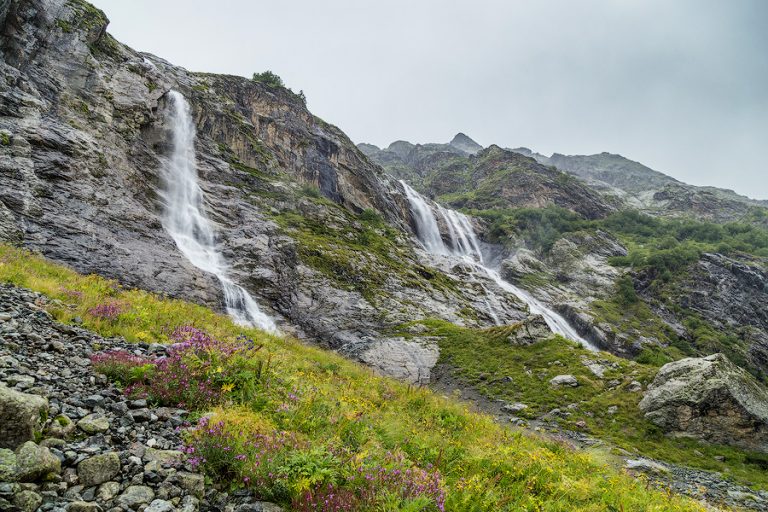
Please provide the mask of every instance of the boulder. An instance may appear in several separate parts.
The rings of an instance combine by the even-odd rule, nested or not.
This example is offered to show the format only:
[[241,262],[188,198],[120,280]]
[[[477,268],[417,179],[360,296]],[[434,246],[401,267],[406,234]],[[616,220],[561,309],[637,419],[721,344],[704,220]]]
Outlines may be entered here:
[[120,473],[121,466],[119,457],[117,453],[107,453],[91,457],[80,462],[77,469],[78,477],[81,484],[87,487],[101,484],[110,481]]
[[39,446],[32,441],[28,441],[21,446],[16,453],[17,467],[17,477],[20,482],[33,482],[43,478],[52,473],[59,473],[61,470],[61,463],[59,459],[51,453],[49,449],[43,446]]
[[14,452],[8,449],[0,448],[0,481],[6,482],[14,480],[16,475],[16,456]]
[[689,358],[666,364],[660,369],[639,405],[646,418],[672,435],[693,437],[716,443],[733,445],[747,449],[768,452],[768,389],[760,385],[749,373],[733,364],[723,354],[715,354],[702,358]]
[[101,512],[102,509],[96,502],[75,501],[69,504],[66,509],[67,512]]
[[48,403],[46,399],[37,395],[18,392],[0,384],[0,448],[14,449],[24,442],[33,440],[42,427],[47,418],[48,410]]
[[557,387],[577,387],[579,384],[577,379],[572,375],[558,375],[550,380],[550,385]]
[[118,504],[124,507],[124,508],[137,509],[142,505],[146,505],[153,501],[155,496],[154,492],[150,487],[139,485],[131,485],[117,499]]
[[105,432],[109,429],[110,423],[106,416],[99,414],[90,414],[78,421],[77,426],[79,428],[86,433],[92,435]]
[[29,490],[23,490],[15,495],[12,501],[19,512],[34,512],[42,504],[43,500],[39,493]]
[[508,335],[507,340],[514,345],[530,345],[547,338],[551,337],[553,334],[551,330],[548,326],[543,316],[539,315],[531,315],[523,321],[514,325],[515,329]]

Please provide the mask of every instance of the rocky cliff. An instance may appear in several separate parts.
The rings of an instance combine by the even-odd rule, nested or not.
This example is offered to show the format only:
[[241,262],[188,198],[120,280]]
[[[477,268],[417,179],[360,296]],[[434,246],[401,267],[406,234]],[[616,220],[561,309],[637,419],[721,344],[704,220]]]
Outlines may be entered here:
[[[301,97],[284,88],[239,77],[192,73],[154,56],[133,51],[108,35],[105,14],[80,0],[11,0],[0,5],[2,69],[0,125],[0,232],[4,239],[30,248],[84,272],[96,273],[117,279],[122,283],[222,308],[217,280],[188,263],[161,225],[162,203],[157,191],[171,141],[167,119],[167,91],[177,89],[190,101],[197,129],[197,165],[208,213],[218,228],[218,242],[234,279],[252,292],[270,314],[281,319],[283,329],[315,339],[410,380],[425,380],[434,349],[414,341],[386,338],[387,327],[417,318],[436,317],[456,322],[482,325],[492,322],[483,296],[494,284],[455,278],[433,268],[416,250],[410,233],[411,215],[399,185],[362,154],[339,129],[310,114]],[[524,306],[509,296],[508,321],[525,317]],[[416,369],[403,375],[402,366]]]

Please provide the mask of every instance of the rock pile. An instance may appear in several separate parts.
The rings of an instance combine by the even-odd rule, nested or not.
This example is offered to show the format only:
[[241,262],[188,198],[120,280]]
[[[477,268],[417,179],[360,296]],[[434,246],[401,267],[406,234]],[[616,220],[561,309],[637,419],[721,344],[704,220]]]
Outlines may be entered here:
[[39,294],[6,285],[0,285],[0,510],[24,512],[128,512],[190,512],[201,511],[252,512],[281,510],[275,505],[254,500],[247,491],[229,495],[205,485],[204,477],[184,462],[182,431],[187,415],[186,410],[164,407],[152,407],[144,400],[131,400],[92,369],[89,357],[95,350],[126,349],[138,354],[158,356],[166,353],[162,345],[134,345],[117,338],[106,339],[84,329],[56,323],[42,307],[47,300]]

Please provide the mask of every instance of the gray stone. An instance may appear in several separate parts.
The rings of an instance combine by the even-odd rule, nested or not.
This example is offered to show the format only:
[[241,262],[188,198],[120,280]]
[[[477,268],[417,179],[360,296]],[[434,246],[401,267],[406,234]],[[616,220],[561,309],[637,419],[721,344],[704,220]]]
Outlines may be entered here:
[[109,429],[110,423],[107,417],[102,414],[90,414],[77,422],[77,427],[87,433],[92,435],[105,432]]
[[630,459],[626,460],[625,467],[629,470],[637,471],[645,473],[665,474],[669,472],[669,468],[663,464],[657,462],[650,459],[641,458],[639,459]]
[[39,446],[32,441],[28,441],[21,446],[16,452],[17,466],[17,479],[22,482],[32,482],[42,478],[52,473],[58,474],[61,470],[61,464],[59,459],[51,453],[49,449],[45,447]]
[[179,463],[184,460],[184,456],[182,452],[177,450],[161,450],[153,448],[147,448],[144,455],[144,459],[149,462],[156,461],[163,465],[170,465]]
[[502,411],[509,413],[518,413],[529,407],[527,405],[519,402],[515,403],[502,405]]
[[6,482],[15,480],[16,476],[16,454],[11,450],[3,448],[0,448],[0,481]]
[[149,487],[141,485],[130,485],[117,499],[118,504],[128,508],[135,509],[142,505],[148,504],[154,500],[155,494],[153,490]]
[[101,501],[107,502],[113,499],[120,491],[120,485],[118,482],[110,481],[111,482],[106,482],[100,485],[97,491],[97,498]]
[[515,345],[530,345],[544,339],[550,338],[553,334],[542,315],[531,315],[523,321],[513,325],[514,329],[511,334],[510,333],[506,340]]
[[283,508],[271,502],[258,501],[254,502],[242,504],[235,509],[235,512],[284,512]]
[[35,395],[18,392],[0,384],[0,448],[14,449],[22,443],[35,439],[35,435],[40,432],[48,413],[48,403],[45,398]]
[[572,375],[558,375],[550,380],[550,385],[557,387],[577,387],[579,384],[577,379]]
[[174,506],[170,502],[163,500],[159,499],[155,499],[143,512],[172,512],[176,510]]
[[174,476],[174,478],[178,486],[190,493],[198,497],[202,497],[204,490],[204,477],[199,474],[181,471]]
[[43,498],[36,492],[28,490],[23,490],[15,495],[13,498],[13,504],[18,508],[20,512],[33,512],[43,503]]
[[112,452],[94,456],[84,460],[79,463],[77,469],[79,479],[82,485],[89,486],[98,485],[111,480],[119,474],[121,467],[120,459],[117,453]]
[[639,405],[646,418],[672,435],[695,437],[714,443],[734,445],[747,449],[768,452],[768,389],[759,384],[749,373],[733,364],[721,353],[701,358],[689,358],[666,364],[660,369]]
[[75,431],[76,425],[69,417],[63,414],[60,414],[53,419],[47,428],[47,435],[57,438],[65,438],[71,435]]
[[69,504],[66,509],[67,512],[101,512],[102,508],[98,504],[94,502],[80,501],[74,501]]

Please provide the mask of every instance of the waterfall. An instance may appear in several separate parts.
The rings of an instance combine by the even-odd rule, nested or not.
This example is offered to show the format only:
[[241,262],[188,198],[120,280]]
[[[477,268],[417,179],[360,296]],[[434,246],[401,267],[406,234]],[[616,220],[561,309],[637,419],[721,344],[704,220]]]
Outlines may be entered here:
[[441,236],[437,221],[429,205],[423,196],[422,196],[402,180],[400,180],[413,213],[416,223],[417,236],[428,251],[432,253],[447,254],[447,251]]
[[198,183],[195,150],[194,146],[196,134],[188,103],[182,94],[176,91],[169,91],[170,109],[169,119],[172,132],[172,152],[163,169],[164,188],[160,193],[165,209],[162,221],[164,228],[171,236],[179,249],[194,266],[217,277],[222,287],[226,310],[236,323],[246,326],[254,326],[272,332],[277,330],[274,321],[262,311],[248,292],[229,278],[225,261],[217,248],[214,229],[204,210],[203,193]]
[[[474,268],[486,275],[504,290],[514,295],[527,304],[531,313],[541,315],[554,333],[580,343],[588,349],[597,350],[594,346],[582,337],[563,317],[540,302],[528,292],[504,280],[498,271],[485,265],[480,243],[469,218],[461,212],[449,209],[435,203],[434,210],[427,200],[401,180],[416,223],[417,236],[428,252],[443,255],[447,254],[459,257]],[[446,226],[450,240],[450,247],[446,246],[440,233],[436,216],[435,209]],[[491,315],[495,317],[495,313],[491,309]],[[498,323],[498,318],[493,319]]]

